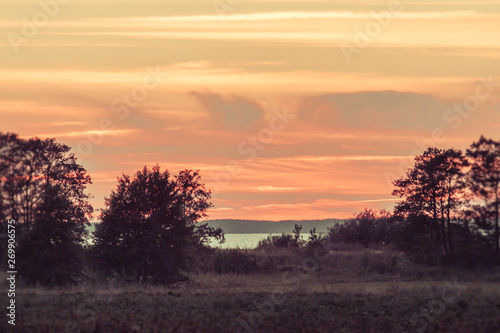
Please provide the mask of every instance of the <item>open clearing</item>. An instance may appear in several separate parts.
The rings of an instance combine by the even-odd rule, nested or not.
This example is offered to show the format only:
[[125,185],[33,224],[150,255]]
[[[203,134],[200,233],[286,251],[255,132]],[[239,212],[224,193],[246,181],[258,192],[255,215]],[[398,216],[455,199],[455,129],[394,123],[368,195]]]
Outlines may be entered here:
[[500,327],[500,282],[397,281],[331,282],[313,276],[283,275],[223,275],[205,274],[192,277],[193,281],[170,287],[158,287],[137,285],[119,286],[111,284],[104,288],[97,290],[89,286],[65,290],[23,289],[17,295],[18,311],[14,332],[283,332],[413,332],[417,331],[448,332],[497,332]]

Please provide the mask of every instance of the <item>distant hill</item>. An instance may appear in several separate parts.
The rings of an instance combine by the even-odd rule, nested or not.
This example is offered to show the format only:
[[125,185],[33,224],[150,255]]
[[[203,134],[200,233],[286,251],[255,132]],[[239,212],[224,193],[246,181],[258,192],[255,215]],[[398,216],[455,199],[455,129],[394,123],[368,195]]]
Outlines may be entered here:
[[268,234],[271,233],[276,234],[287,233],[291,233],[294,228],[295,224],[303,225],[301,233],[305,235],[309,233],[309,230],[315,227],[317,232],[327,232],[327,228],[332,226],[337,223],[342,223],[346,220],[336,219],[314,220],[284,220],[276,222],[275,221],[257,220],[222,219],[218,220],[210,220],[206,221],[211,227],[221,227],[226,234],[235,234],[258,233]]

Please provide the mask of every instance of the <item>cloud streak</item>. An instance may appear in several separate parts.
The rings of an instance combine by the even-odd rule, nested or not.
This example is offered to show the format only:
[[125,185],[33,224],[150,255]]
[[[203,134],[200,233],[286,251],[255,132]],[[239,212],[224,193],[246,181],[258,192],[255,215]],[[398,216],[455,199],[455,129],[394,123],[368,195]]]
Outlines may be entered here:
[[[446,135],[439,147],[465,148],[481,135],[498,138],[500,96],[498,90],[453,131],[443,114],[475,91],[477,78],[491,76],[493,81],[500,81],[499,1],[418,1],[404,4],[404,10],[392,16],[391,23],[351,64],[347,64],[338,46],[356,39],[356,32],[388,5],[380,1],[279,1],[279,6],[269,1],[253,1],[220,19],[209,3],[198,1],[93,1],[72,1],[15,55],[7,37],[0,41],[0,130],[16,132],[23,136],[52,137],[75,148],[83,138],[102,135],[102,139],[82,163],[95,179],[89,191],[95,194],[94,207],[100,209],[122,172],[132,174],[146,165],[158,164],[174,173],[186,168],[199,169],[208,188],[215,189],[218,181],[211,176],[226,171],[230,161],[242,167],[213,199],[215,207],[210,213],[210,218],[245,218],[276,219],[349,217],[364,208],[391,208],[395,202],[390,196],[391,189],[384,176],[387,172],[397,174],[402,161],[410,163],[415,153],[428,142],[434,128],[446,129]],[[113,102],[142,82],[145,68],[159,65],[168,74],[160,86],[152,92],[124,119],[112,110]],[[250,159],[237,148],[270,124],[272,106],[284,106],[297,117],[258,150],[255,158]],[[23,33],[23,18],[32,15],[32,1],[8,1],[0,15],[0,34]],[[100,120],[110,118],[115,128],[99,131]]]

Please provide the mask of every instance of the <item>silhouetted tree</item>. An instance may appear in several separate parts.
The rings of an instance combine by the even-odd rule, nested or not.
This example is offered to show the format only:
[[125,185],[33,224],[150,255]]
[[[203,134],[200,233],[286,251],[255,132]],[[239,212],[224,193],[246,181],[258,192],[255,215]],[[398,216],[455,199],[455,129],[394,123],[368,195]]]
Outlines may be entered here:
[[316,227],[314,227],[314,228],[310,230],[309,236],[306,245],[306,247],[313,250],[318,248],[321,246],[321,242],[325,241],[325,237],[324,233],[319,233],[319,235],[316,231]]
[[357,221],[359,242],[365,246],[363,247],[369,247],[370,243],[372,243],[374,239],[375,233],[376,228],[377,230],[376,221],[376,214],[374,210],[365,209],[364,212],[358,214],[354,217]]
[[342,223],[337,223],[332,226],[328,228],[328,237],[331,243],[339,243],[343,242],[348,243],[359,243],[358,228],[357,221],[352,218],[347,220]]
[[28,283],[56,284],[60,285],[76,280],[82,271],[81,258],[82,243],[86,233],[85,228],[93,209],[88,202],[89,195],[84,194],[85,187],[92,181],[84,168],[77,163],[74,154],[69,154],[70,148],[51,139],[42,140],[38,138],[23,139],[12,133],[0,133],[0,189],[1,227],[5,229],[6,219],[16,219],[17,260],[20,274]]
[[368,248],[373,243],[377,244],[382,243],[391,243],[393,240],[394,230],[394,224],[392,223],[390,211],[382,210],[378,211],[371,209],[364,209],[364,211],[356,214],[350,219],[341,224],[337,224],[332,227],[328,228],[328,238],[333,242],[359,243]]
[[500,250],[499,213],[500,203],[500,142],[481,136],[480,140],[473,143],[467,151],[467,156],[470,160],[470,170],[468,174],[469,187],[474,196],[472,203],[475,219],[481,229],[490,233],[493,228],[493,244],[498,253]]
[[395,207],[395,214],[406,217],[423,215],[428,217],[436,226],[435,230],[438,234],[444,252],[449,253],[453,251],[452,232],[452,220],[457,218],[463,194],[464,183],[463,178],[464,158],[461,151],[453,149],[443,150],[435,148],[428,148],[423,154],[415,158],[415,166],[407,172],[407,176],[394,181],[395,189],[392,194],[405,199]]
[[301,244],[300,243],[300,233],[302,229],[302,225],[295,224],[293,232],[294,236],[294,239],[297,245]]
[[223,240],[222,230],[209,227],[205,224],[197,225],[198,220],[206,216],[206,210],[213,205],[209,202],[211,195],[202,183],[198,171],[185,170],[172,178],[168,170],[162,172],[157,164],[151,170],[146,167],[132,178],[124,174],[118,181],[118,186],[106,200],[106,208],[102,210],[101,221],[96,227],[94,253],[98,267],[109,273],[113,270],[120,271],[125,269],[128,274],[134,273],[139,280],[163,283],[173,282],[183,278],[180,272],[188,263],[191,249],[207,245],[210,235]]
[[[428,215],[422,214],[418,215],[410,214],[405,217],[403,222],[399,223],[399,229],[396,237],[394,237],[393,242],[397,250],[405,252],[413,261],[430,265],[436,265],[440,263],[443,254],[442,245],[439,241],[436,231],[437,227],[435,221]],[[398,220],[398,215],[394,217]]]
[[446,232],[449,252],[453,253],[455,250],[453,240],[454,236],[453,233],[452,220],[458,221],[461,214],[464,202],[464,192],[465,186],[464,169],[466,162],[462,151],[454,149],[443,150],[442,154],[438,155],[436,163],[441,166],[440,173],[443,179],[441,184],[443,191],[443,195],[440,199],[439,205],[441,209],[441,219],[445,220],[446,228]]

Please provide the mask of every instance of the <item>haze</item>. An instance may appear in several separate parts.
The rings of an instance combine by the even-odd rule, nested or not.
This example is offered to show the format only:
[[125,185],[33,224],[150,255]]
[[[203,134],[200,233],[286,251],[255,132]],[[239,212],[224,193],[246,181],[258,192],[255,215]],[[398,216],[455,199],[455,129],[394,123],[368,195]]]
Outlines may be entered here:
[[34,18],[44,19],[38,1],[2,1],[0,53],[0,130],[28,137],[53,137],[73,148],[95,183],[89,187],[95,208],[103,208],[104,199],[116,185],[116,177],[157,163],[175,174],[183,168],[200,169],[204,182],[214,193],[210,218],[263,219],[267,220],[345,218],[365,208],[392,208],[397,198],[391,197],[391,181],[404,174],[414,156],[429,146],[464,149],[482,134],[497,140],[500,127],[500,38],[500,1],[403,1],[399,3],[388,1],[242,1],[218,14],[213,1],[91,1],[75,0],[46,9],[49,21],[38,23],[37,32],[28,29]]

